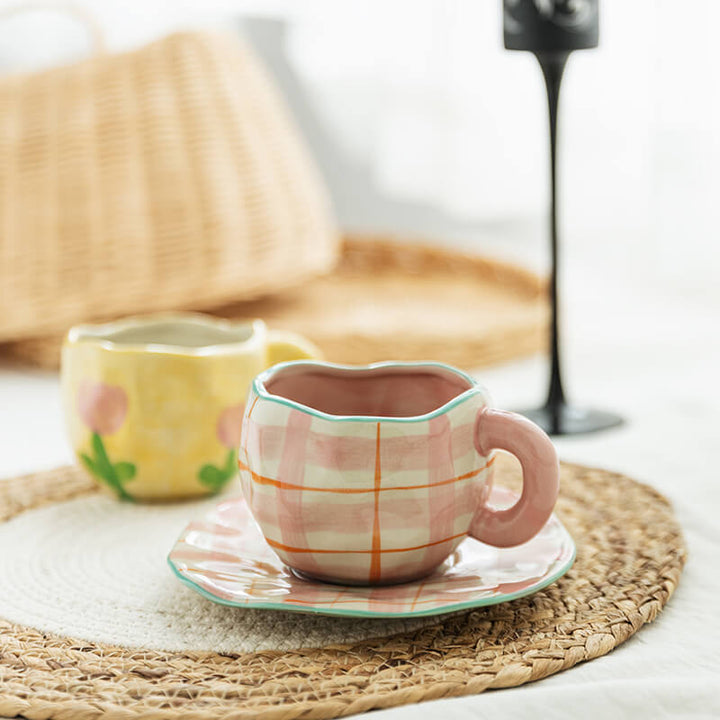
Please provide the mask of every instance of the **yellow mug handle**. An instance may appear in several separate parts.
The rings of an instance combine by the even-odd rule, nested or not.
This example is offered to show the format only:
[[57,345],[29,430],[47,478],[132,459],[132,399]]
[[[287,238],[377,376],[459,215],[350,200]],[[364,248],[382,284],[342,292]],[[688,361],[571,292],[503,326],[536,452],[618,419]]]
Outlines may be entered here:
[[299,334],[286,331],[268,330],[267,341],[267,361],[270,366],[282,362],[306,359],[323,359],[322,353],[316,345]]

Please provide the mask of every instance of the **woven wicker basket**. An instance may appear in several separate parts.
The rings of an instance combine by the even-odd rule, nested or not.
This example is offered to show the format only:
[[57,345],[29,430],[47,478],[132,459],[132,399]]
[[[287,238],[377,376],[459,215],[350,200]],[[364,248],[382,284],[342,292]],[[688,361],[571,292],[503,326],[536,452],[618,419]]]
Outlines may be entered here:
[[201,308],[262,295],[300,283],[334,267],[340,245],[322,183],[278,95],[251,52],[233,37],[202,33],[174,34],[131,53],[98,56],[72,66],[0,80],[0,339],[17,339],[65,329],[80,320],[170,308]]

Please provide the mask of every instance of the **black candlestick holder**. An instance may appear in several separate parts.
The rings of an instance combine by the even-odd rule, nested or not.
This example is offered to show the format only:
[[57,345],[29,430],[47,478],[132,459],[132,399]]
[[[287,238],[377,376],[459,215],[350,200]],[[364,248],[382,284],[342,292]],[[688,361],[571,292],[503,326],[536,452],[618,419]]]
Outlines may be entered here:
[[567,402],[562,382],[558,320],[559,301],[558,294],[558,276],[557,169],[556,165],[558,104],[563,73],[570,53],[574,50],[594,48],[598,46],[598,0],[504,0],[504,42],[506,49],[529,51],[536,56],[544,77],[547,95],[549,115],[551,186],[550,235],[551,245],[550,306],[550,378],[547,398],[543,407],[521,412],[551,435],[567,435],[593,432],[618,425],[623,421],[621,417],[613,413],[576,406]]

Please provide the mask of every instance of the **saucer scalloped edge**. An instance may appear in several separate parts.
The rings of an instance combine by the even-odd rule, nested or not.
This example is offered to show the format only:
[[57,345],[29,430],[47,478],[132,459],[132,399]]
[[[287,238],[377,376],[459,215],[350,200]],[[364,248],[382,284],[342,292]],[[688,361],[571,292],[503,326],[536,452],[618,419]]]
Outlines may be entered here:
[[[241,496],[220,503],[203,518],[188,525],[169,554],[168,563],[178,578],[208,599],[228,606],[359,617],[413,617],[437,615],[501,603],[532,594],[554,582],[568,571],[574,562],[576,550],[572,537],[554,514],[532,540],[514,548],[495,548],[468,537],[434,573],[420,580],[400,585],[367,587],[326,584],[301,577],[284,565],[266,542]],[[493,487],[490,503],[498,508],[510,506],[518,495],[504,488]]]

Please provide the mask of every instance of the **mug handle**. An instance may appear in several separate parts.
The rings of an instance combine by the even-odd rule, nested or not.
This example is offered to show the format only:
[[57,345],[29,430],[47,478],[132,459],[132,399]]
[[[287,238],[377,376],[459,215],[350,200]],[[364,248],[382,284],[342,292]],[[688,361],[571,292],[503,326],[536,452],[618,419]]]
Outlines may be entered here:
[[293,332],[273,330],[268,330],[267,337],[267,359],[270,366],[287,361],[307,359],[322,359],[323,355],[317,346],[302,336]]
[[529,540],[539,532],[550,517],[558,496],[559,486],[559,465],[555,448],[547,435],[535,424],[519,414],[484,407],[479,413],[475,424],[474,437],[475,448],[482,455],[487,456],[494,448],[511,452],[520,461],[523,475],[523,488],[521,496],[512,507],[500,511],[484,506],[477,511],[468,533],[481,542],[498,547],[507,547],[521,544]]

